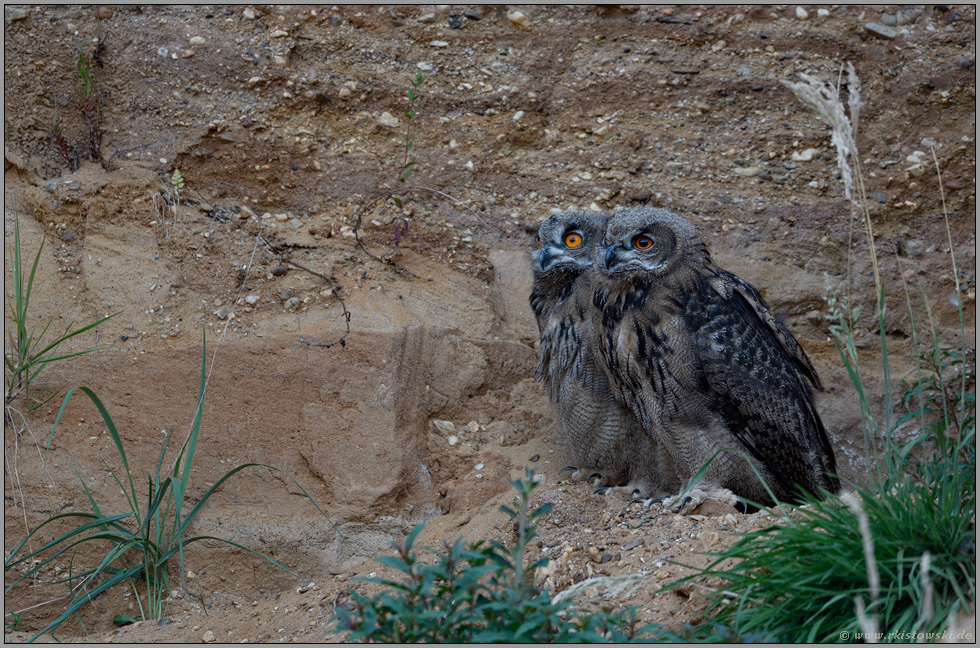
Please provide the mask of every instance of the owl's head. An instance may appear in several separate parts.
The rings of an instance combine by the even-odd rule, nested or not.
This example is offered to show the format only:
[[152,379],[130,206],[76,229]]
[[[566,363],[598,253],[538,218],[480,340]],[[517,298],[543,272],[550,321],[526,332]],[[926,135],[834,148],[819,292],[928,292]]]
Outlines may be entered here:
[[608,217],[604,214],[573,211],[566,211],[552,215],[541,223],[536,239],[538,249],[532,253],[532,266],[536,278],[558,272],[563,273],[581,273],[593,265],[593,254],[603,235]]
[[693,226],[679,216],[663,209],[647,207],[634,207],[617,212],[610,218],[598,256],[602,272],[611,277],[628,280],[635,275],[663,277],[673,272],[683,264],[703,264],[708,258],[707,250]]

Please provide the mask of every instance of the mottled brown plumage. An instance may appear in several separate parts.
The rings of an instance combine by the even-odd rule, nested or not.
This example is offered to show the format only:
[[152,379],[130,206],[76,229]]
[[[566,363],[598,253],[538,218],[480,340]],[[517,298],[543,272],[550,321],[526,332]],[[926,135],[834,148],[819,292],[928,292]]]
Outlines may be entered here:
[[[593,296],[593,315],[600,349],[611,377],[647,434],[656,439],[663,469],[683,486],[720,450],[732,448],[720,453],[690,493],[696,505],[708,496],[735,504],[734,494],[762,504],[772,500],[742,454],[748,457],[780,500],[796,500],[801,488],[812,493],[839,488],[833,451],[815,406],[811,386],[820,386],[814,367],[794,337],[773,314],[756,288],[715,265],[695,229],[680,217],[660,208],[634,208],[617,212],[609,221],[602,246],[598,249]],[[683,508],[683,502],[674,500],[673,506]]]
[[591,313],[591,283],[596,245],[604,233],[607,215],[566,210],[550,217],[540,225],[538,236],[539,249],[532,254],[533,287],[530,299],[540,330],[537,375],[545,384],[557,416],[557,442],[567,453],[567,458],[577,468],[572,479],[580,480],[598,471],[607,485],[625,485],[627,494],[637,488],[643,495],[665,492],[659,481],[658,454],[654,448],[654,440],[643,432],[619,393],[610,387],[610,381],[598,352],[597,336]]

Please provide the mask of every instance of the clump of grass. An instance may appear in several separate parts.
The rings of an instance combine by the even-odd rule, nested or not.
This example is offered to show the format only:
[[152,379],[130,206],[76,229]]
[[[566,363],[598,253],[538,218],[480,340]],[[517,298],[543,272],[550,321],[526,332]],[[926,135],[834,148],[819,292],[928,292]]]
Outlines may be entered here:
[[403,573],[403,580],[368,578],[363,580],[386,585],[386,591],[373,597],[366,597],[352,590],[353,611],[338,609],[336,619],[340,628],[349,632],[347,641],[403,643],[414,642],[623,642],[641,638],[648,628],[638,632],[632,610],[626,615],[576,610],[570,600],[551,599],[546,590],[539,590],[530,583],[529,574],[548,563],[547,557],[526,565],[526,548],[536,534],[534,520],[551,511],[550,503],[529,512],[531,491],[537,486],[529,470],[525,479],[511,482],[519,492],[520,504],[516,511],[506,506],[500,508],[515,522],[517,541],[512,548],[498,542],[465,544],[460,540],[446,544],[442,553],[429,549],[435,560],[430,564],[421,561],[413,545],[424,525],[415,526],[403,543],[394,543],[395,555],[378,558],[380,562]]
[[[858,486],[842,500],[809,497],[805,506],[797,507],[781,522],[749,534],[720,556],[704,573],[720,577],[724,584],[716,597],[717,612],[714,621],[741,634],[756,633],[784,642],[821,642],[852,638],[862,631],[861,616],[873,620],[880,632],[940,633],[958,612],[969,612],[975,599],[975,537],[971,519],[976,507],[975,484],[975,431],[972,427],[946,454],[937,454],[919,464],[914,472],[895,476],[887,489],[877,484]],[[717,570],[717,564],[733,558],[741,562],[733,569]]]
[[92,348],[66,353],[58,351],[62,344],[83,333],[100,325],[115,315],[109,315],[80,328],[72,330],[72,324],[68,325],[64,333],[51,340],[47,335],[54,321],[54,316],[39,330],[30,317],[31,300],[35,290],[43,281],[35,284],[37,271],[44,245],[40,245],[28,271],[22,252],[19,224],[19,217],[15,214],[13,251],[8,250],[7,256],[10,260],[14,296],[9,303],[10,310],[9,317],[13,325],[6,330],[10,349],[4,356],[5,378],[5,420],[13,426],[12,408],[16,399],[23,394],[25,413],[30,413],[55,396],[55,393],[43,399],[43,386],[38,385],[40,374],[51,364],[97,350]]
[[[867,484],[854,484],[841,498],[808,496],[804,506],[788,506],[779,522],[745,536],[702,573],[720,578],[724,585],[714,596],[715,617],[710,627],[691,629],[691,638],[716,640],[726,633],[743,637],[748,633],[783,642],[852,641],[901,641],[938,639],[960,613],[972,613],[976,599],[975,522],[976,500],[975,369],[965,362],[965,332],[962,354],[943,351],[929,315],[932,346],[920,345],[908,286],[903,287],[919,363],[914,379],[905,381],[903,401],[910,411],[901,418],[895,411],[884,318],[886,297],[855,137],[861,106],[860,85],[853,67],[847,64],[849,120],[837,88],[806,74],[799,83],[783,82],[830,126],[846,197],[865,228],[873,270],[885,397],[884,413],[876,414],[870,405],[853,335],[860,313],[849,293],[841,299],[831,299],[830,328],[844,365],[859,396],[868,450],[874,466]],[[897,441],[896,428],[916,419],[921,423],[919,433],[905,443]],[[736,559],[735,567],[719,569],[721,562]],[[928,297],[922,293],[929,316]]]
[[[170,572],[175,558],[179,559],[180,571],[183,579],[185,550],[189,545],[204,540],[216,540],[254,554],[287,571],[291,570],[264,554],[227,539],[210,536],[187,537],[191,524],[212,495],[230,478],[248,467],[274,468],[263,464],[245,463],[227,472],[195,500],[189,491],[189,480],[201,430],[206,382],[206,348],[202,363],[197,407],[189,435],[180,450],[169,473],[164,471],[163,465],[170,438],[168,434],[154,472],[146,475],[146,491],[142,496],[138,493],[120,435],[105,406],[92,390],[86,387],[76,387],[66,395],[51,432],[52,438],[72,394],[78,389],[88,396],[99,412],[117,451],[122,467],[120,472],[105,465],[116,484],[125,495],[128,511],[111,513],[98,503],[78,471],[73,467],[86,494],[91,511],[78,511],[59,514],[45,520],[22,540],[4,561],[4,572],[19,567],[24,570],[6,589],[7,594],[21,581],[39,574],[52,562],[67,557],[71,566],[67,575],[48,584],[67,584],[69,603],[63,612],[33,636],[32,641],[46,632],[53,632],[67,619],[104,592],[118,585],[127,585],[131,590],[141,619],[157,619],[164,615],[171,592]],[[39,548],[22,554],[33,537],[50,524],[65,520],[75,521],[77,525]],[[97,566],[75,569],[75,558],[84,545],[99,557]],[[116,614],[113,623],[124,625],[138,620],[128,615]],[[307,497],[317,506],[303,488],[297,484]]]

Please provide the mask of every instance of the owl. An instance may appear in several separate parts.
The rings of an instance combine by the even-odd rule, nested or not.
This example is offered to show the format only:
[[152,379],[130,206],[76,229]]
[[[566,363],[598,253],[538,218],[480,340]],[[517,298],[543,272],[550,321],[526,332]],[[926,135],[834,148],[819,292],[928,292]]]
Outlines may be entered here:
[[624,495],[638,492],[645,495],[667,492],[660,482],[654,440],[645,434],[620,394],[612,388],[598,346],[598,338],[592,316],[592,275],[594,271],[596,246],[604,234],[607,215],[574,211],[566,211],[551,216],[540,224],[537,249],[532,255],[533,287],[529,300],[540,330],[536,376],[544,382],[557,418],[557,441],[574,465],[573,480],[577,481],[594,472],[599,473],[604,483],[623,488]]
[[647,435],[657,440],[662,469],[684,488],[711,459],[712,463],[683,500],[668,497],[668,507],[691,510],[708,497],[737,505],[741,497],[764,505],[773,503],[756,470],[780,501],[797,501],[802,491],[839,490],[834,453],[814,403],[813,388],[821,388],[815,369],[803,349],[754,287],[713,263],[708,248],[691,225],[677,215],[662,209],[640,207],[622,210],[609,219],[603,242],[597,250],[593,284],[593,318],[606,371]]

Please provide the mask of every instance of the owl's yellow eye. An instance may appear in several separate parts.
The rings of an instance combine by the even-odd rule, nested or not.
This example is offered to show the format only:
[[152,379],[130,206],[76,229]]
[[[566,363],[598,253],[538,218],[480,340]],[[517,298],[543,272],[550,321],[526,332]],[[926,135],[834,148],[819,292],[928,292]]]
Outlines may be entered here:
[[572,232],[565,235],[564,240],[564,244],[569,248],[575,248],[581,245],[583,241],[583,238],[581,234],[574,232]]
[[540,249],[543,247],[540,239],[539,239],[535,242],[537,242],[537,248]]
[[638,249],[643,250],[647,250],[651,248],[654,243],[653,239],[647,236],[642,236],[642,235],[635,238],[633,242],[634,246]]

